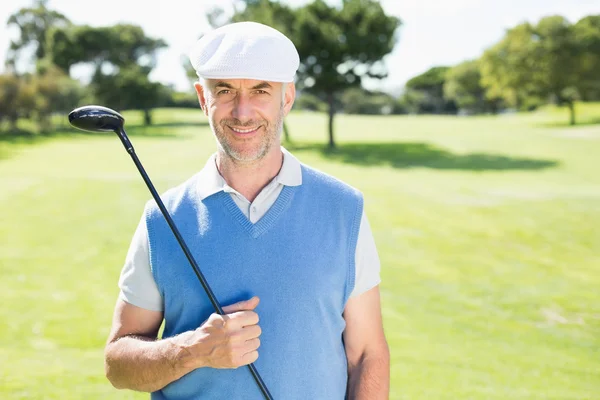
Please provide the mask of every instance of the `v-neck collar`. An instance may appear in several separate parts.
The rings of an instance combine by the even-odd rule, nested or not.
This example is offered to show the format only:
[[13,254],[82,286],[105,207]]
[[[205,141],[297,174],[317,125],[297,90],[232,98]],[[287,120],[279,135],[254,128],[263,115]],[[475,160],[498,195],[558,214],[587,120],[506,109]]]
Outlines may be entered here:
[[[223,177],[220,174],[216,165],[216,152],[210,156],[205,165],[197,175],[197,189],[196,189],[200,201],[217,193],[222,190],[227,192],[236,194],[243,197],[241,194],[227,184]],[[279,172],[273,179],[276,183],[286,186],[298,186],[302,184],[302,168],[299,160],[285,148],[281,147],[281,150],[284,156],[282,166]]]
[[257,223],[252,223],[239,208],[229,194],[223,191],[217,193],[225,207],[234,219],[239,222],[242,227],[251,237],[256,239],[267,232],[277,221],[281,215],[288,207],[298,186],[284,186],[281,192],[275,202]]

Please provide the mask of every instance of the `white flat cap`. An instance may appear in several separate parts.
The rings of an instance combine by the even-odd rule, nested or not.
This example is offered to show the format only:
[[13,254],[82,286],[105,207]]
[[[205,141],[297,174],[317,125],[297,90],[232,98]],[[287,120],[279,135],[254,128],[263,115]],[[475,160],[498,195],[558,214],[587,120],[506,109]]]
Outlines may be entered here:
[[265,25],[253,22],[240,22],[223,26],[208,33],[198,40],[189,53],[189,59],[198,76],[207,79],[251,79],[278,82],[292,82],[299,65],[299,55],[292,41],[276,29]]

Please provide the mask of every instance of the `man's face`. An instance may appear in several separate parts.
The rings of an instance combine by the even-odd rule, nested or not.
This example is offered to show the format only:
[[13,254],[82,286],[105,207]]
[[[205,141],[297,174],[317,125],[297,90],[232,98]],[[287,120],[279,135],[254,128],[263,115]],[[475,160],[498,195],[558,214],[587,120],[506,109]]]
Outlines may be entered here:
[[204,85],[196,84],[200,104],[208,117],[210,125],[216,137],[220,147],[228,157],[240,162],[250,162],[259,160],[266,156],[270,150],[280,145],[280,139],[283,123],[283,119],[288,113],[293,103],[295,92],[293,83],[284,84],[275,82],[241,79],[232,79],[216,80],[210,79],[205,81]]

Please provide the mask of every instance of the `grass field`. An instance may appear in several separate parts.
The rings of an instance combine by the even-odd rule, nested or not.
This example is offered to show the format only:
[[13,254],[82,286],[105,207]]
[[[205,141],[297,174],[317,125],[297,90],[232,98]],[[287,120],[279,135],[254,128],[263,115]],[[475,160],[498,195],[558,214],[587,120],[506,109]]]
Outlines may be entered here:
[[[382,294],[386,332],[392,355],[392,399],[600,399],[600,125],[585,125],[598,120],[600,107],[587,106],[580,111],[581,127],[566,127],[567,112],[551,110],[529,116],[510,115],[495,117],[391,117],[339,116],[336,121],[338,151],[324,152],[326,116],[296,112],[287,119],[294,142],[288,146],[301,160],[338,177],[362,190],[382,261]],[[149,193],[119,141],[112,136],[67,133],[44,138],[0,139],[0,291],[3,301],[0,310],[0,399],[144,399],[147,395],[114,390],[104,378],[102,352],[118,290],[117,279],[130,239]],[[201,113],[183,110],[161,110],[155,113],[156,126],[140,127],[141,115],[126,112],[129,134],[144,165],[160,192],[198,171],[216,146]]]

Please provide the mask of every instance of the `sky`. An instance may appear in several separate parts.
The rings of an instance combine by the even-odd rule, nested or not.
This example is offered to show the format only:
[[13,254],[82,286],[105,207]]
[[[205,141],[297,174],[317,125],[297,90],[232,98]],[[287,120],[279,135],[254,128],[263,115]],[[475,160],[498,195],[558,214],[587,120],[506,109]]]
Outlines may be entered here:
[[[367,88],[398,92],[406,81],[434,66],[451,65],[480,56],[484,50],[500,40],[507,29],[519,23],[527,21],[534,23],[544,16],[561,14],[573,23],[589,14],[600,14],[600,0],[381,0],[385,12],[398,17],[403,21],[398,33],[398,41],[392,53],[383,58],[388,70],[388,78],[379,82],[367,82]],[[159,52],[157,66],[151,75],[151,79],[173,85],[179,90],[191,90],[190,83],[186,77],[182,64],[189,49],[201,34],[209,29],[205,16],[206,11],[215,5],[227,5],[231,0],[176,0],[160,1],[122,0],[103,0],[94,6],[94,2],[70,0],[49,0],[48,7],[62,13],[74,23],[101,26],[124,22],[140,25],[148,36],[165,39],[169,47]],[[0,60],[4,60],[11,39],[16,37],[18,31],[5,27],[9,16],[20,8],[30,6],[31,0],[0,1]],[[75,76],[84,79],[89,72],[82,67],[72,71]],[[301,5],[303,0],[287,0],[289,5]]]

